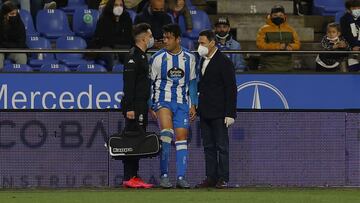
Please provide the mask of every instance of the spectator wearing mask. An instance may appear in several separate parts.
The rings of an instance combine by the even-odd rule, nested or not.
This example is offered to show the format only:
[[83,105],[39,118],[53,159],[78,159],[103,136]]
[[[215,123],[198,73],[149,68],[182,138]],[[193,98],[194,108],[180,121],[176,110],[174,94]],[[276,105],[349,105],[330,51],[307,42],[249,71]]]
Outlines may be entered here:
[[[228,50],[241,50],[241,46],[240,43],[235,40],[230,33],[230,23],[227,17],[221,17],[216,21],[215,26],[215,30],[217,46],[221,51]],[[241,72],[245,70],[246,66],[246,64],[241,54],[226,54],[230,59],[233,63],[236,70]]]
[[169,0],[168,2],[169,12],[172,16],[175,22],[175,23],[179,24],[179,17],[182,16],[184,17],[186,29],[187,32],[191,32],[193,27],[192,26],[192,17],[191,17],[189,9],[187,8],[185,0]]
[[[348,44],[345,39],[341,36],[340,25],[335,23],[330,23],[327,27],[327,32],[326,36],[324,36],[321,42],[321,44],[324,50],[331,51],[345,51],[349,48]],[[346,54],[319,54],[316,59],[317,64],[316,71],[321,72],[333,72],[341,70],[339,69],[345,70],[346,67],[345,67],[343,62],[346,56]]]
[[[128,12],[124,8],[124,4],[123,0],[109,0],[106,5],[102,14],[97,24],[94,36],[89,46],[90,48],[101,49],[129,49],[133,43],[132,32],[132,21]],[[123,62],[123,55],[115,54],[101,54],[100,58],[105,61],[107,65],[107,69],[110,71],[114,65],[117,59],[121,62]]]
[[[19,49],[23,49],[27,48],[26,43],[26,33],[24,25],[22,21],[18,12],[18,8],[9,0],[2,5],[0,13],[0,48]],[[0,52],[0,69],[2,69],[4,65],[4,61],[5,57],[13,61],[17,64],[26,64],[27,60],[26,54],[20,53],[11,53],[6,55]]]
[[[283,6],[274,6],[271,10],[271,14],[267,18],[266,23],[258,32],[256,41],[258,49],[266,51],[291,51],[300,49],[300,43],[298,35],[294,29],[287,23],[287,17]],[[292,70],[293,63],[292,62],[292,55],[279,53],[280,54],[262,54],[260,60],[260,66],[262,70],[269,71],[288,71]]]
[[[349,0],[345,2],[346,12],[342,18],[341,16],[340,23],[342,34],[342,35],[349,44],[351,50],[354,51],[360,51],[360,1],[358,0]],[[350,55],[348,62],[350,72],[351,71],[359,71],[360,69],[359,58],[357,55],[352,55],[351,57]]]
[[155,41],[155,43],[153,47],[158,49],[163,47],[164,46],[163,41],[163,31],[162,29],[164,25],[167,25],[172,23],[172,19],[171,18],[165,11],[165,0],[150,0],[150,3],[148,7],[144,7],[143,11],[135,17],[135,24],[143,23],[147,23],[151,25],[152,29],[152,31]]

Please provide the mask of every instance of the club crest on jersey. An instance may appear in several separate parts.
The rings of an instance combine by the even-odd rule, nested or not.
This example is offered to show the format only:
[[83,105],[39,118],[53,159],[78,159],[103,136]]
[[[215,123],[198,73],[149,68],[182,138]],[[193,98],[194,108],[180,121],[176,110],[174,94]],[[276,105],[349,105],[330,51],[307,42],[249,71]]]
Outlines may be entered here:
[[168,71],[167,76],[172,79],[175,80],[179,80],[184,77],[185,74],[183,70],[176,67],[174,67]]

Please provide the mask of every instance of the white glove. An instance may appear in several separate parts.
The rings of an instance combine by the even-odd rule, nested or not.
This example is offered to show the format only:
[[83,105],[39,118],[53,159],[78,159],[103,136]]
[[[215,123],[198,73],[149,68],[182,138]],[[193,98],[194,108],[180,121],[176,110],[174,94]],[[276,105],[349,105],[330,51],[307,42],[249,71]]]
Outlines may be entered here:
[[225,117],[224,122],[227,128],[231,126],[233,124],[234,124],[235,121],[234,118],[229,117]]

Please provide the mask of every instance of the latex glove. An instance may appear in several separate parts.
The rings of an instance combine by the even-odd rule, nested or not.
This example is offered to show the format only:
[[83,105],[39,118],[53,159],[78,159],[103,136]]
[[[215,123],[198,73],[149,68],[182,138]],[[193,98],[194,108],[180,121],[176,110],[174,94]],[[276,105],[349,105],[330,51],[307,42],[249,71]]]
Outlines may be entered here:
[[235,121],[234,118],[229,117],[225,117],[224,122],[227,128],[231,126],[233,124],[234,124]]

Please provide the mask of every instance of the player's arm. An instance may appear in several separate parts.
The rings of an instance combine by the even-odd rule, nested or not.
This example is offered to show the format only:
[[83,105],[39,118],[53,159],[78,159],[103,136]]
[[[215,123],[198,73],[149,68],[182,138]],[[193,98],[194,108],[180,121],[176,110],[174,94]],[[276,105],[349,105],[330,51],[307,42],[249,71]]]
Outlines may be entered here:
[[190,114],[190,119],[191,121],[195,120],[196,116],[196,108],[198,104],[198,96],[197,83],[196,70],[196,66],[195,57],[191,57],[190,68],[191,73],[190,74],[189,94],[191,103]]
[[150,66],[149,77],[151,82],[150,89],[150,97],[148,101],[149,111],[153,119],[157,120],[157,116],[156,113],[152,110],[153,100],[153,87],[155,84],[157,77],[157,72],[155,67],[157,62],[156,61],[154,57],[153,56],[150,60]]

